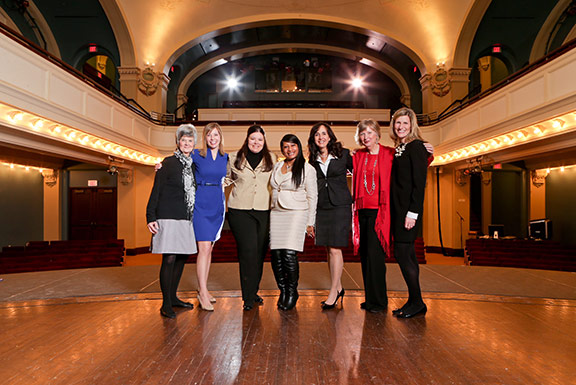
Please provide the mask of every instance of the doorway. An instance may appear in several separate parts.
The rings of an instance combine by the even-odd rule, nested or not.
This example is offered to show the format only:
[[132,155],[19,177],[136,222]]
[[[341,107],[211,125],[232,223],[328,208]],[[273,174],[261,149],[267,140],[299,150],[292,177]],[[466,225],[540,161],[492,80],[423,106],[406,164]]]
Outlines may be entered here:
[[84,187],[82,188],[70,188],[69,195],[69,240],[100,240],[117,239],[117,187]]

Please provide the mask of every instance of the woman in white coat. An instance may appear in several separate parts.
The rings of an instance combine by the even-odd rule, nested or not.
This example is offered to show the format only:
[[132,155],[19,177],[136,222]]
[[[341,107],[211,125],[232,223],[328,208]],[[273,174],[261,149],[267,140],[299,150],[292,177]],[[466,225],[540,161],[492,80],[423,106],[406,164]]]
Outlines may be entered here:
[[299,276],[297,253],[302,252],[306,235],[313,237],[317,202],[317,186],[315,169],[305,161],[300,140],[294,134],[287,134],[282,138],[280,147],[285,159],[276,164],[272,173],[270,183],[272,190],[272,196],[270,222],[270,242],[272,267],[280,292],[278,307],[283,310],[292,309],[296,304],[298,297],[297,287]]

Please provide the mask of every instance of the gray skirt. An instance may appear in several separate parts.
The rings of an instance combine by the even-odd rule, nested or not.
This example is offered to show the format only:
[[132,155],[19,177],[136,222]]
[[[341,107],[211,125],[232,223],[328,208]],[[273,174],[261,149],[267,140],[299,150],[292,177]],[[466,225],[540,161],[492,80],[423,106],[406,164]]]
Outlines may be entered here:
[[153,235],[151,249],[151,253],[164,254],[183,254],[188,255],[197,253],[197,246],[192,221],[186,220],[164,219],[157,220],[159,230],[157,234]]

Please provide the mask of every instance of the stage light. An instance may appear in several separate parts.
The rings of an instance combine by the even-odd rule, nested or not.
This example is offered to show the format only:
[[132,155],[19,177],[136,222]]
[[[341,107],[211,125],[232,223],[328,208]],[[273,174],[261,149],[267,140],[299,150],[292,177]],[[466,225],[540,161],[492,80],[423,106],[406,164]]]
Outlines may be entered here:
[[361,78],[357,77],[352,80],[352,86],[357,89],[362,88],[363,84],[363,82]]
[[231,77],[227,79],[227,84],[228,88],[233,90],[238,88],[238,80],[235,78]]

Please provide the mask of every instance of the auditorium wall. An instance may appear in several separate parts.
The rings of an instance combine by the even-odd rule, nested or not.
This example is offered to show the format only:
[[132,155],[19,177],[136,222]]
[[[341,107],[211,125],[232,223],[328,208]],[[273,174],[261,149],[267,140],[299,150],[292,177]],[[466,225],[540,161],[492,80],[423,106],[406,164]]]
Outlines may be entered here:
[[0,247],[9,245],[18,246],[24,246],[28,240],[43,240],[43,176],[37,171],[28,171],[15,167],[14,169],[0,165]]
[[552,170],[546,178],[546,217],[552,221],[553,229],[553,240],[568,245],[576,245],[576,210],[574,207],[574,202],[576,195],[576,168],[568,168],[563,172],[558,169]]
[[125,247],[128,249],[140,249],[148,247],[150,243],[151,236],[146,224],[146,207],[153,183],[154,179],[154,170],[152,167],[140,166],[134,166],[131,183],[118,183],[118,238],[125,240]]

